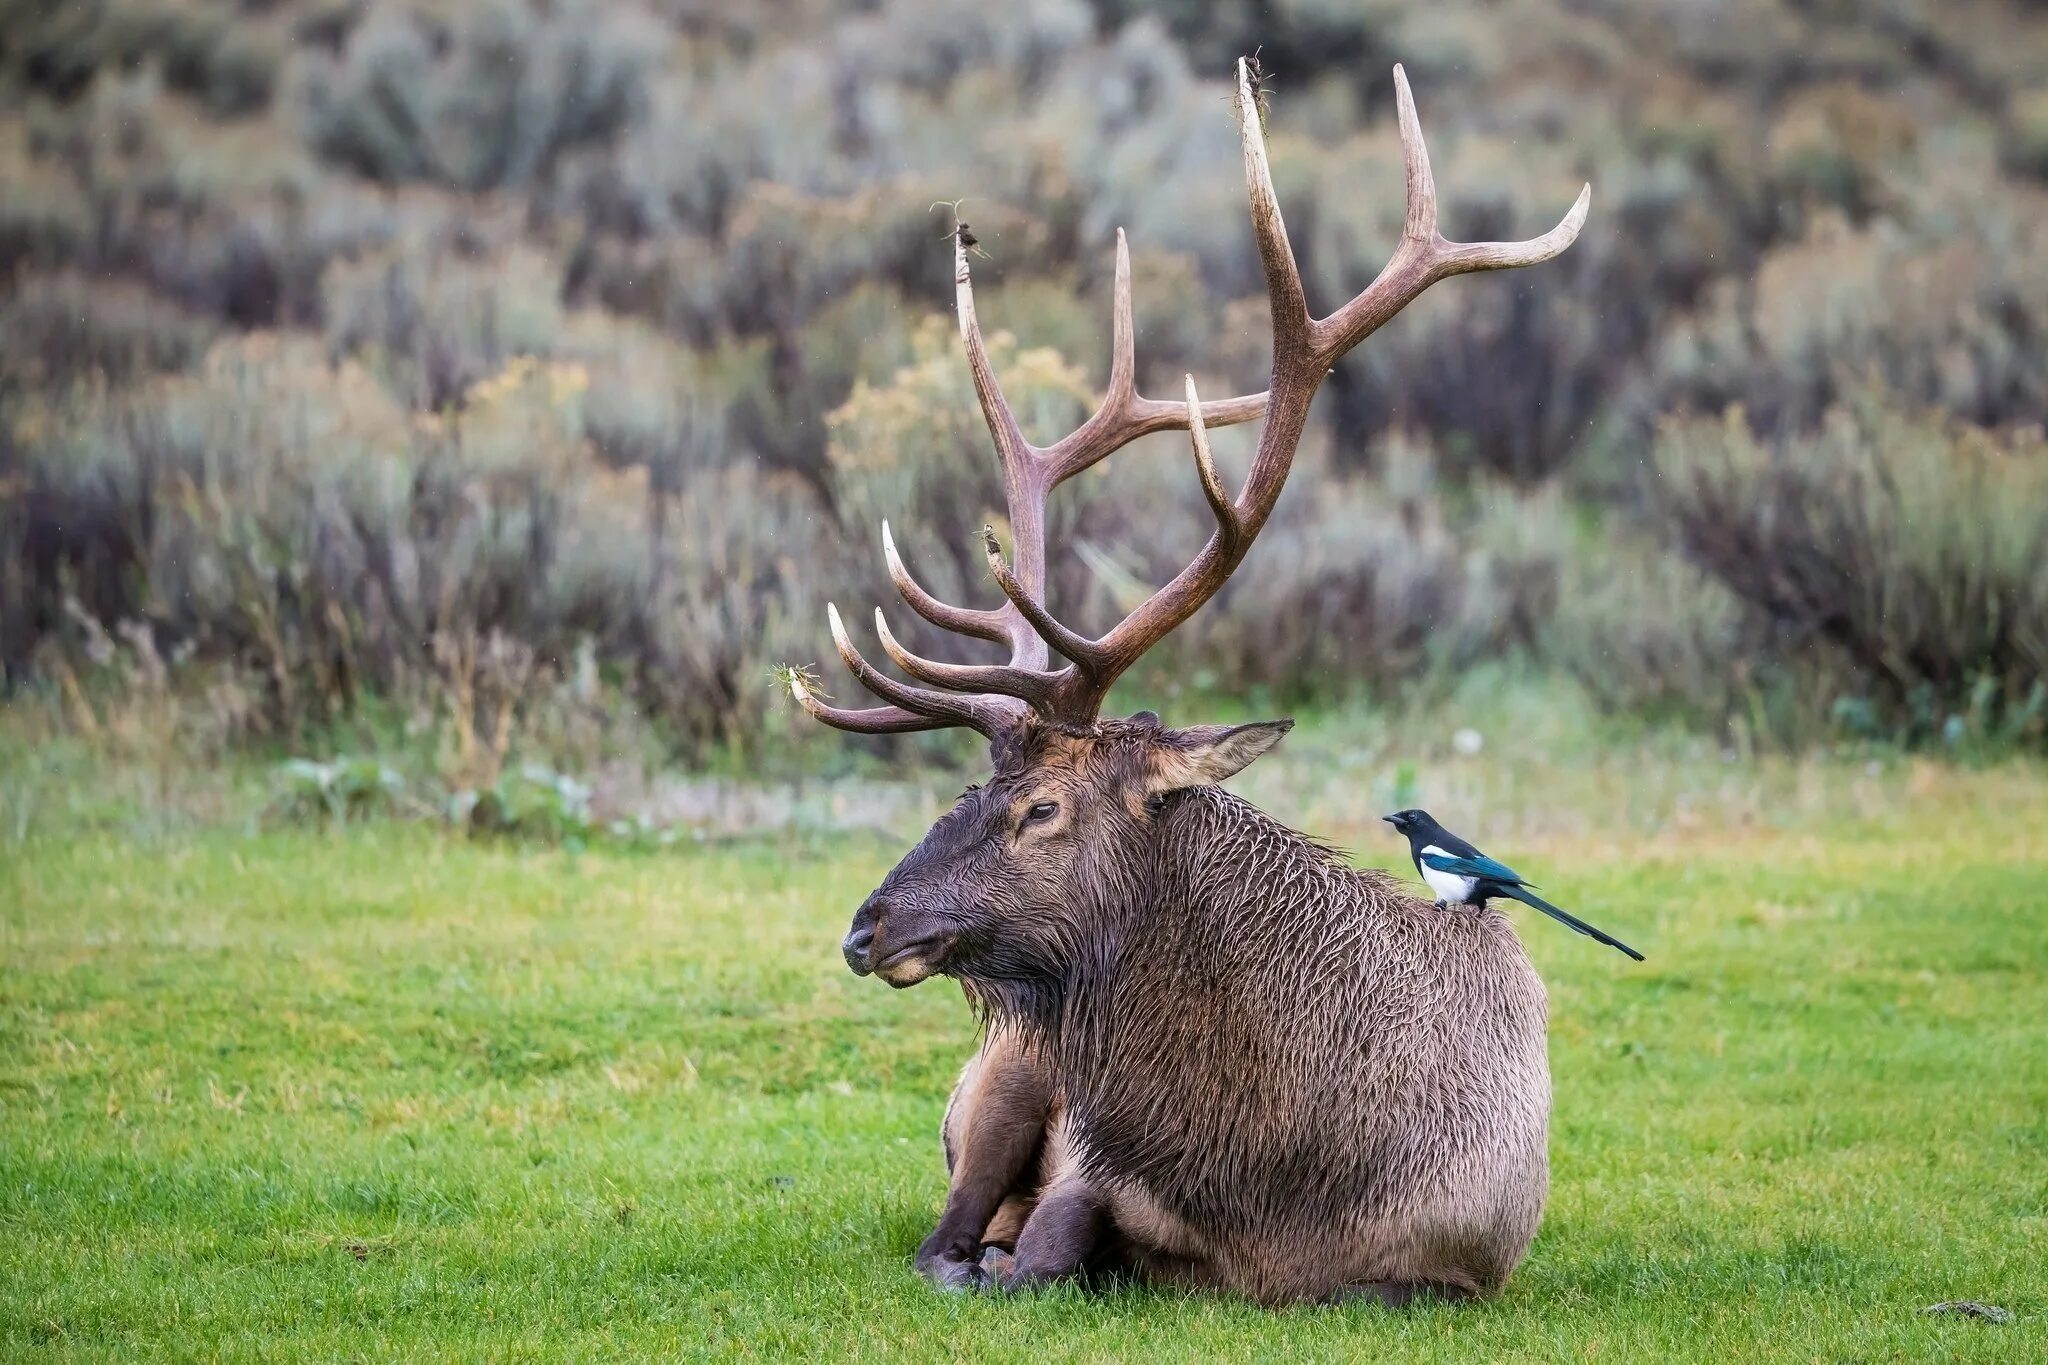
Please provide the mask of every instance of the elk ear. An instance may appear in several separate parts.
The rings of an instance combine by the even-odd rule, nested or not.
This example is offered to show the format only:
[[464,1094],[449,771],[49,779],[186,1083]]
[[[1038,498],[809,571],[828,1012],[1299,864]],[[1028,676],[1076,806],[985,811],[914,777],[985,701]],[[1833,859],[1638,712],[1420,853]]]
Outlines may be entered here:
[[1235,774],[1276,745],[1293,726],[1292,718],[1233,726],[1196,726],[1163,732],[1150,751],[1146,786],[1154,795],[1191,786],[1217,784]]

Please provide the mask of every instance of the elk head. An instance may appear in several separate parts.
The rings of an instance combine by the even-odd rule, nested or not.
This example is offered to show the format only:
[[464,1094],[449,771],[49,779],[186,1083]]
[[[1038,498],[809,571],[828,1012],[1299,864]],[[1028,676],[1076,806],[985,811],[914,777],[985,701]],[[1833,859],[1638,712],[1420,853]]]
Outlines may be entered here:
[[[859,910],[843,947],[850,967],[903,987],[938,971],[983,984],[1056,975],[1087,937],[1087,920],[1128,885],[1165,793],[1229,777],[1278,741],[1290,723],[1168,730],[1147,712],[1123,721],[1098,718],[1113,683],[1149,649],[1212,598],[1246,555],[1278,501],[1318,386],[1335,362],[1433,284],[1454,274],[1535,265],[1573,243],[1588,212],[1590,185],[1550,233],[1519,243],[1453,243],[1441,237],[1429,162],[1404,71],[1394,68],[1407,197],[1403,236],[1390,262],[1365,290],[1326,318],[1311,317],[1269,173],[1259,108],[1246,62],[1239,60],[1236,100],[1253,229],[1269,293],[1274,358],[1266,393],[1204,403],[1188,376],[1182,403],[1145,398],[1136,391],[1128,248],[1117,232],[1110,386],[1101,406],[1082,426],[1048,448],[1028,443],[993,374],[975,314],[966,236],[956,232],[956,310],[973,381],[1000,460],[1015,558],[1007,560],[992,529],[983,531],[990,572],[1006,599],[1000,607],[971,610],[937,600],[911,578],[884,523],[883,548],[892,581],[913,611],[938,627],[1009,648],[1006,664],[957,664],[925,659],[901,646],[878,608],[874,620],[883,651],[913,684],[877,670],[853,644],[835,607],[827,609],[837,651],[856,679],[886,705],[852,710],[827,704],[795,670],[787,675],[795,701],[824,724],[863,734],[965,726],[989,739],[996,773],[988,784],[971,788]],[[1105,634],[1091,638],[1062,623],[1047,609],[1044,510],[1050,490],[1144,434],[1184,428],[1216,529],[1190,564]],[[1206,428],[1262,417],[1264,422],[1248,477],[1233,495],[1212,460]]]
[[1099,721],[1086,732],[1026,723],[997,744],[993,779],[969,789],[861,907],[842,946],[851,970],[902,988],[943,970],[999,995],[1005,985],[1058,978],[1081,941],[1113,915],[1147,860],[1145,846],[1168,793],[1190,786],[1221,782],[1277,743],[1292,721],[1167,729],[1148,711],[1127,719]]

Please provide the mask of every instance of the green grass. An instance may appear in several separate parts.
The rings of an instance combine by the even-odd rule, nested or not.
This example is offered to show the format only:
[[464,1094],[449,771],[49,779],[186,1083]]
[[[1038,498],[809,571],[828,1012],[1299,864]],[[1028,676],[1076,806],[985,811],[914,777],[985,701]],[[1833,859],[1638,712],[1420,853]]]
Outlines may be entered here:
[[[1572,906],[1651,953],[1641,968],[1542,923],[1521,924],[1553,992],[1554,1182],[1544,1232],[1498,1302],[1399,1315],[1368,1307],[1281,1312],[1139,1290],[1001,1300],[940,1297],[907,1264],[943,1197],[936,1128],[951,1077],[973,1043],[970,1017],[944,981],[901,994],[846,974],[835,949],[849,912],[899,850],[894,839],[805,837],[640,855],[477,845],[389,824],[331,834],[213,829],[148,840],[105,830],[45,831],[0,852],[0,1350],[9,1358],[828,1356],[1712,1360],[2041,1359],[2048,1347],[2048,783],[2039,772],[1900,769],[1864,813],[1745,827],[1738,818],[1595,839],[1524,819],[1513,859]],[[2019,1316],[2008,1326],[1919,1316],[1921,1306],[1958,1297],[2003,1304]],[[1389,856],[1389,843],[1343,816],[1317,827]]]

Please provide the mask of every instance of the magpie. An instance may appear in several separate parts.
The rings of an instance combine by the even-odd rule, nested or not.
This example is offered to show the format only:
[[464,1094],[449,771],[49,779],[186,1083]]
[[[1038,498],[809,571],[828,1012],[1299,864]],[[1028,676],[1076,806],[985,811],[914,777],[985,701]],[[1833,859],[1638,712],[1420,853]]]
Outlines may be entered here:
[[1443,828],[1431,815],[1421,809],[1407,809],[1382,817],[1408,839],[1416,871],[1438,896],[1438,906],[1467,905],[1482,909],[1490,898],[1514,899],[1539,910],[1580,933],[1619,950],[1634,960],[1643,961],[1643,954],[1537,896],[1519,874]]

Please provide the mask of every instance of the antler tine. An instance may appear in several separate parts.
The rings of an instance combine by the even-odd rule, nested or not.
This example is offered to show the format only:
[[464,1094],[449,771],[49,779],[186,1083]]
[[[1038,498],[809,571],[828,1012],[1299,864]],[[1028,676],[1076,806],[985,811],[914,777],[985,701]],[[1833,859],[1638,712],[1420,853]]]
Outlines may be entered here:
[[1034,454],[994,374],[975,310],[967,242],[956,227],[954,242],[957,322],[979,401],[1005,470],[1032,462]]
[[882,544],[889,575],[899,593],[917,614],[932,624],[947,630],[1001,644],[1009,642],[1010,637],[1003,624],[1000,612],[957,607],[937,599],[915,582],[903,562],[894,543],[887,519],[882,522]]
[[1243,161],[1254,235],[1268,289],[1277,375],[1280,352],[1299,349],[1306,341],[1311,324],[1297,262],[1290,243],[1272,180],[1260,114],[1245,60],[1240,57],[1237,68],[1237,117],[1240,127]]
[[920,715],[895,706],[852,709],[833,706],[811,692],[797,671],[791,670],[788,681],[793,700],[815,719],[841,730],[853,733],[882,734],[924,731],[953,726],[956,722],[944,718]]
[[885,652],[900,669],[921,682],[956,691],[993,693],[1017,698],[1036,706],[1046,703],[1052,694],[1059,675],[1003,665],[960,665],[925,659],[906,650],[894,636],[881,609],[875,609],[876,630]]
[[1445,262],[1439,278],[1455,274],[1515,268],[1541,263],[1554,258],[1574,243],[1589,213],[1591,188],[1589,183],[1584,186],[1564,218],[1548,232],[1539,237],[1518,242],[1452,243],[1438,239]]
[[991,739],[1019,718],[1022,708],[1003,705],[997,698],[964,696],[901,684],[872,667],[852,644],[835,605],[828,603],[828,622],[837,649],[846,667],[866,689],[902,710],[933,720],[936,725],[965,725]]
[[1403,151],[1405,208],[1403,238],[1421,243],[1432,243],[1437,237],[1437,199],[1430,162],[1404,67],[1397,63],[1394,68],[1398,129]]
[[[976,315],[966,240],[955,229],[956,315],[978,397],[1000,457],[1006,505],[1017,550],[1017,578],[1025,595],[1042,599],[1046,584],[1044,513],[1046,499],[1055,483],[1049,462],[1027,441],[994,375]],[[1011,609],[997,613],[1004,640],[1011,645],[1013,667],[1043,669],[1049,662],[1044,641]]]
[[1407,196],[1403,236],[1394,256],[1370,286],[1330,316],[1313,324],[1314,351],[1332,362],[1376,330],[1432,284],[1457,274],[1523,267],[1552,259],[1574,243],[1589,213],[1591,186],[1586,184],[1562,220],[1543,236],[1519,242],[1452,243],[1438,232],[1438,203],[1426,146],[1404,68],[1395,65],[1394,78]]
[[[1083,425],[1041,453],[1052,472],[1051,483],[1055,486],[1144,435],[1187,426],[1187,410],[1180,404],[1146,398],[1137,392],[1130,257],[1126,235],[1122,227],[1117,230],[1113,295],[1110,385],[1100,406]],[[1202,407],[1203,418],[1210,426],[1232,425],[1256,419],[1265,411],[1265,393],[1214,401]]]
[[1185,380],[1189,432],[1198,474],[1204,494],[1218,522],[1218,533],[1227,554],[1242,535],[1242,526],[1233,503],[1222,482],[1214,463],[1193,375],[1189,373]]
[[983,527],[984,547],[991,573],[1015,610],[1019,613],[1044,644],[1072,661],[1085,674],[1100,666],[1101,652],[1096,644],[1060,623],[1026,587],[1005,560],[992,527]]
[[1136,394],[1135,334],[1129,247],[1124,229],[1120,225],[1116,231],[1113,278],[1111,366],[1109,384],[1101,409],[1115,409],[1126,405]]

